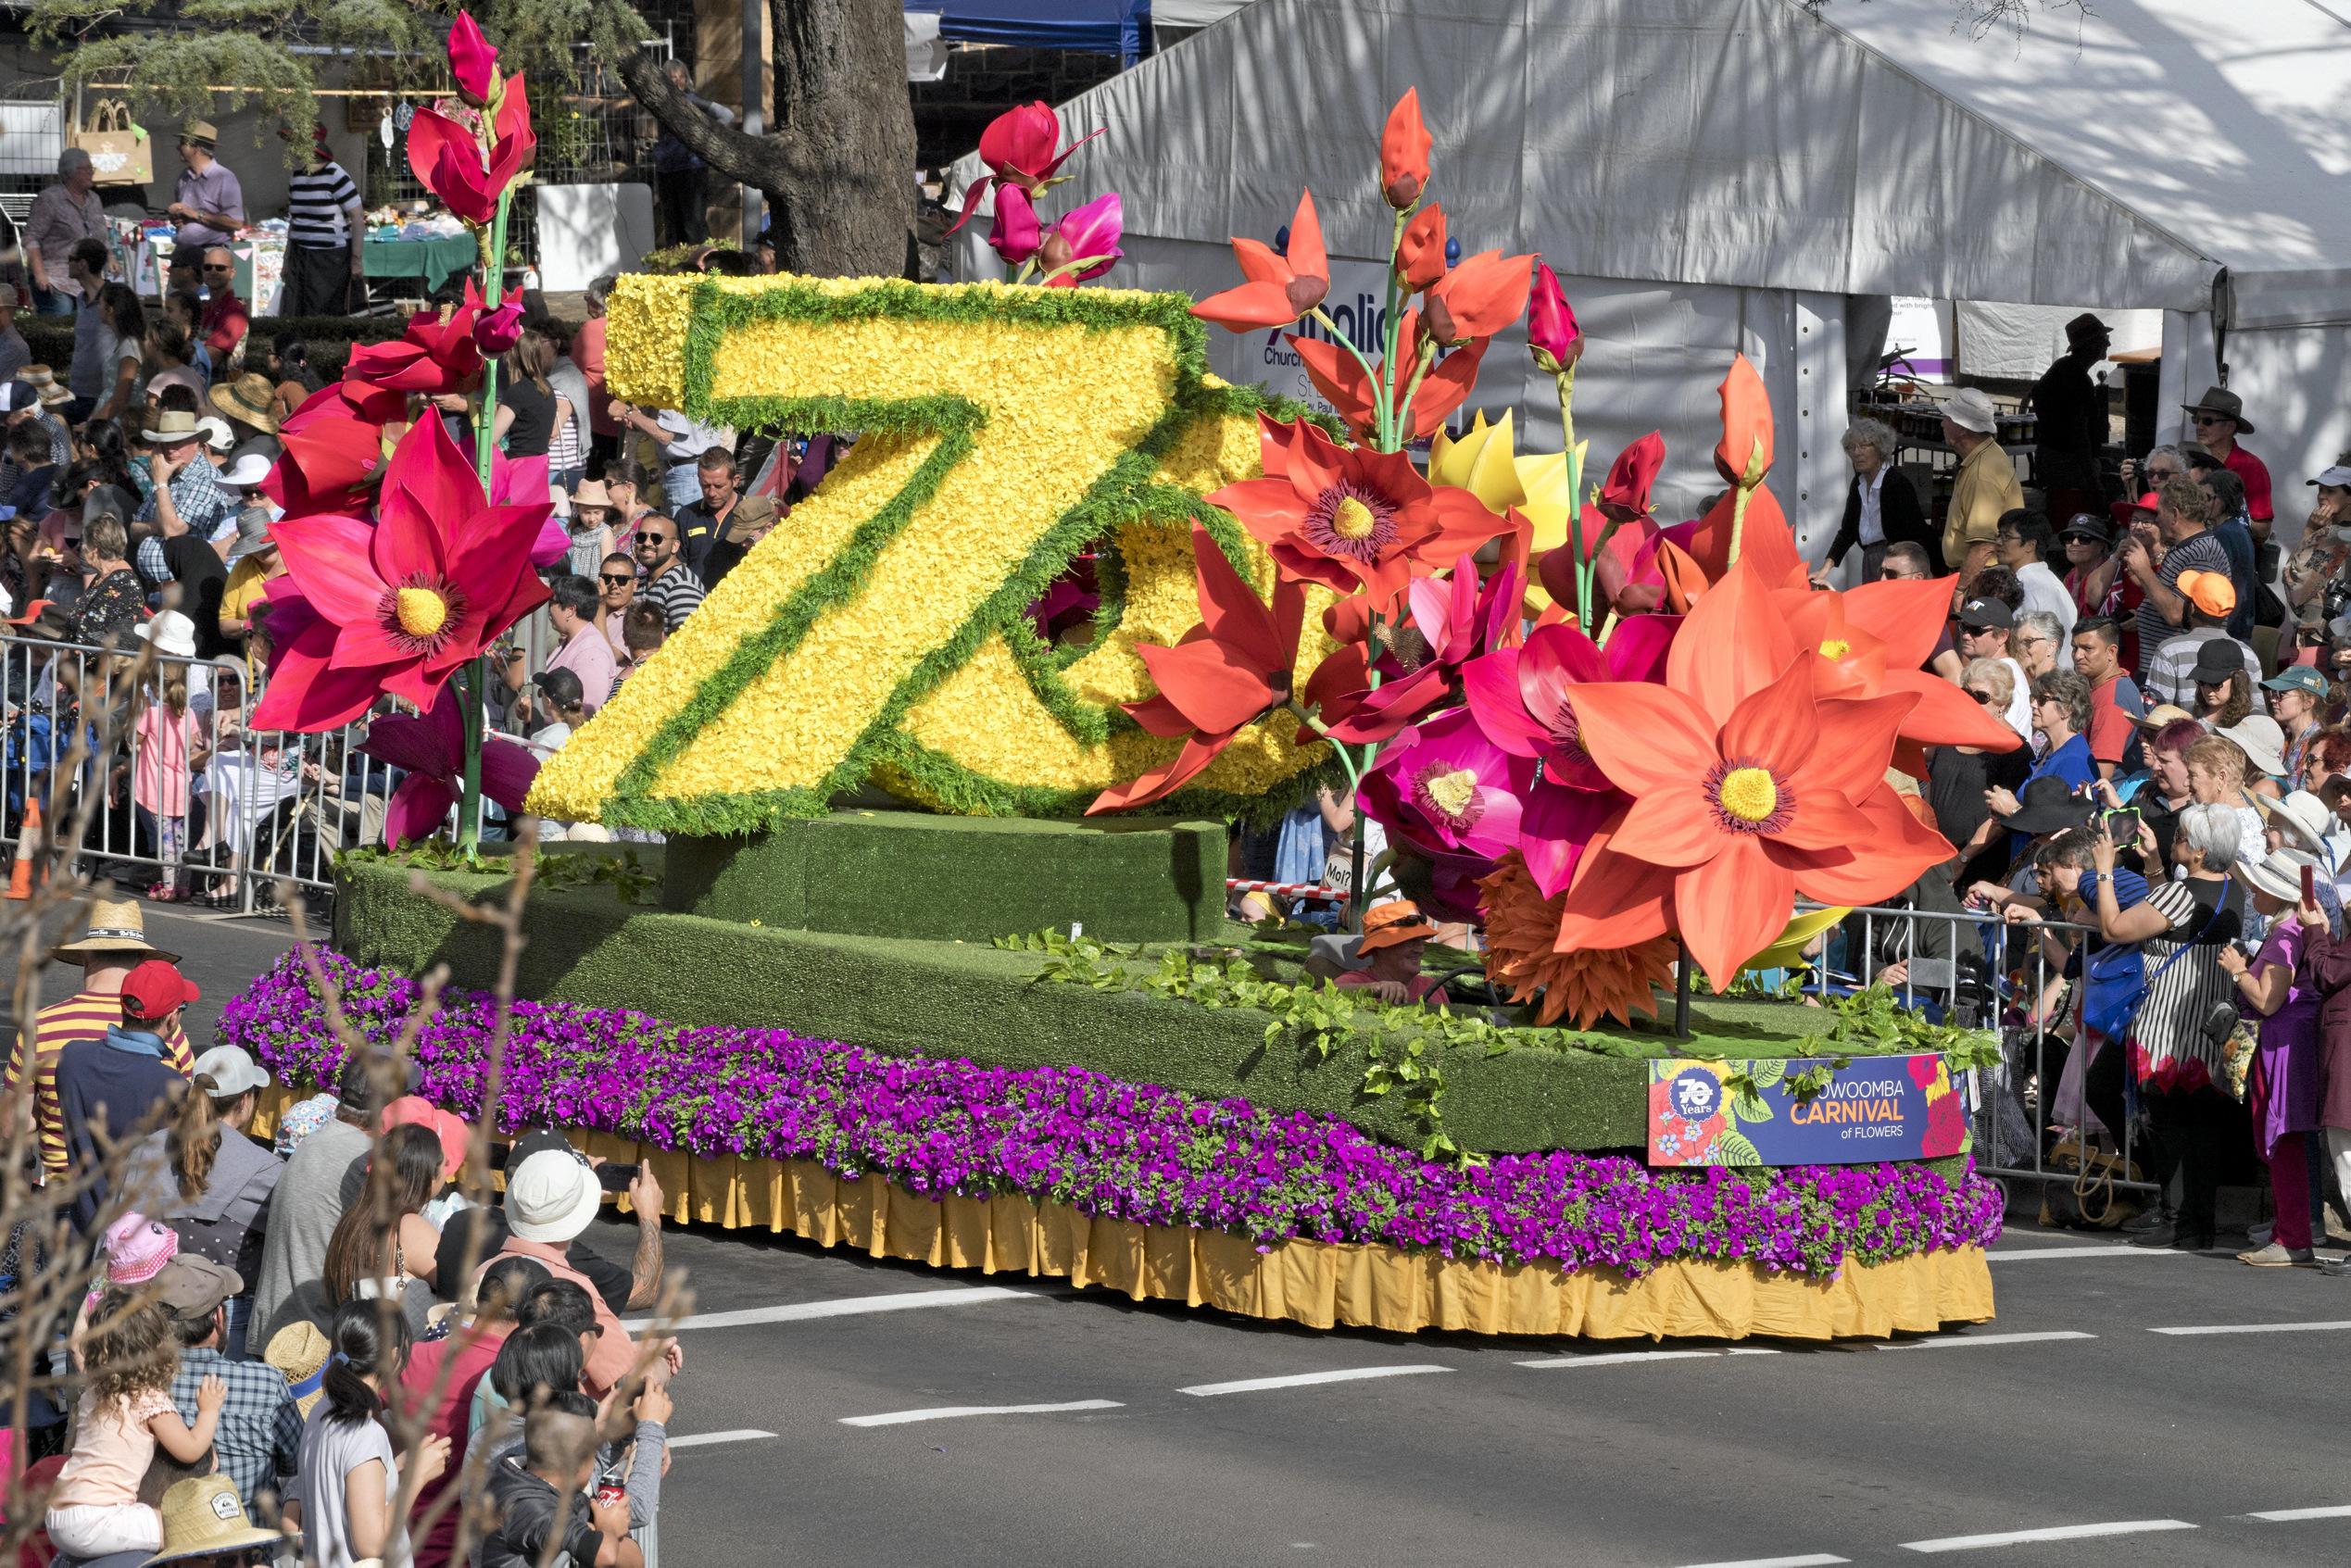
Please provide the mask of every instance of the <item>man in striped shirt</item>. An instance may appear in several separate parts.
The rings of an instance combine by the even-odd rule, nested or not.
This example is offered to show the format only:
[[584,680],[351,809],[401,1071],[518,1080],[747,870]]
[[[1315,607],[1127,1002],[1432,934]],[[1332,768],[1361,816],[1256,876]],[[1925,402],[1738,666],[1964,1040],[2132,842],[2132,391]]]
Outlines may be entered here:
[[[52,956],[61,963],[81,963],[84,972],[81,989],[74,995],[39,1009],[30,1031],[20,1026],[6,1075],[11,1089],[29,1080],[34,1085],[34,1107],[43,1166],[51,1174],[64,1174],[69,1162],[67,1132],[54,1085],[55,1065],[65,1046],[72,1040],[100,1038],[122,1022],[121,988],[134,966],[154,958],[177,962],[177,956],[151,946],[145,937],[142,908],[136,900],[100,899],[94,902],[86,932],[77,941],[60,946]],[[193,1056],[176,1016],[161,1031],[165,1063],[184,1076],[193,1072]]]
[[314,157],[308,168],[290,179],[288,189],[288,229],[282,298],[277,314],[283,318],[344,314],[362,274],[362,197],[347,171],[329,156],[324,125],[314,126]]
[[673,633],[705,596],[705,585],[681,557],[678,529],[674,520],[656,513],[647,515],[640,522],[633,551],[643,577],[636,590],[636,599],[660,608],[668,631]]

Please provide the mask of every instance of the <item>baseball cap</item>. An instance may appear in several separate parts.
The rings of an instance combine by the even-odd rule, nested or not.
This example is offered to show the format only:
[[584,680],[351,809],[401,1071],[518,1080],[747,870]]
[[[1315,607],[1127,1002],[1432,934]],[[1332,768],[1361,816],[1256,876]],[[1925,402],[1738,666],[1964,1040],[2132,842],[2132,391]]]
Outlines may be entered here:
[[2194,570],[2181,571],[2175,584],[2179,593],[2203,613],[2213,616],[2227,616],[2236,608],[2237,597],[2232,579],[2224,572]]
[[2324,676],[2309,664],[2288,665],[2262,684],[2266,689],[2276,691],[2299,691],[2315,697],[2325,697],[2330,685]]
[[2197,648],[2193,672],[2198,682],[2223,683],[2246,669],[2243,648],[2232,639],[2220,637],[2206,641]]
[[570,1153],[549,1150],[534,1154],[509,1170],[503,1205],[509,1231],[516,1237],[528,1241],[566,1244],[585,1230],[600,1206],[601,1185],[594,1171]]
[[2092,513],[2076,513],[2062,531],[2061,538],[2089,538],[2103,544],[2112,543],[2113,530],[2109,523]]
[[177,1009],[200,998],[200,988],[184,978],[173,964],[161,960],[148,960],[133,968],[123,983],[121,994],[125,1016],[145,1022],[157,1022],[169,1017]]
[[214,1096],[226,1098],[266,1086],[271,1082],[271,1075],[258,1065],[250,1054],[240,1047],[222,1045],[209,1049],[197,1059],[195,1064],[195,1073],[210,1077],[215,1085]]
[[239,1273],[198,1255],[182,1252],[167,1262],[154,1278],[158,1298],[173,1317],[196,1321],[210,1315],[222,1302],[242,1294],[245,1285]]
[[10,414],[39,407],[41,402],[39,391],[31,383],[21,380],[12,380],[0,386],[0,414]]
[[1963,626],[1978,629],[2014,630],[2014,615],[2005,601],[1985,596],[1970,597],[1962,604],[1957,619]]
[[567,669],[552,669],[542,671],[532,677],[532,683],[547,695],[551,703],[559,707],[578,705],[584,703],[584,687],[576,673]]
[[2316,486],[2351,488],[2351,467],[2336,465],[2322,470],[2318,476],[2307,481],[2307,485]]

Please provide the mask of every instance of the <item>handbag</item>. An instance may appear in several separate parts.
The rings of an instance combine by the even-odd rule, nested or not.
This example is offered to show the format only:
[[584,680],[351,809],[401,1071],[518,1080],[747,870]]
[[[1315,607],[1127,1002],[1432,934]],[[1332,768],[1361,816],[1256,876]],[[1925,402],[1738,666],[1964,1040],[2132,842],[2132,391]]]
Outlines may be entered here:
[[[2209,933],[2225,905],[2233,876],[2224,877],[2220,895],[2194,937],[2178,945],[2151,975],[2145,972],[2137,946],[2109,945],[2086,963],[2082,1023],[2110,1040],[2121,1042],[2154,982]],[[2135,988],[2131,985],[2123,960],[2141,972]],[[2101,979],[2112,989],[2112,996],[2101,996],[2099,989]]]
[[127,101],[117,98],[98,99],[86,127],[70,133],[68,144],[88,154],[94,168],[97,185],[143,185],[154,180],[151,141],[146,131],[132,121]]
[[2085,1147],[2084,1135],[2078,1129],[2062,1135],[2052,1148],[2048,1163],[2052,1173],[2071,1177],[2068,1181],[2043,1185],[2040,1223],[2066,1228],[2113,1230],[2138,1213],[2143,1202],[2136,1193],[2116,1191],[2116,1182],[2137,1183],[2145,1179],[2139,1167],[2116,1153]]

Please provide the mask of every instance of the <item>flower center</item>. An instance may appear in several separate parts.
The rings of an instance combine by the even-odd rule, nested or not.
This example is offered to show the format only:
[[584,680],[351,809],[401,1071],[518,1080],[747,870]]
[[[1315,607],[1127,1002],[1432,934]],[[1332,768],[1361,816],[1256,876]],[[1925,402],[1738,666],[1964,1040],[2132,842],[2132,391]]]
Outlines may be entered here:
[[1393,549],[1397,537],[1396,505],[1387,497],[1351,480],[1343,480],[1315,497],[1298,531],[1304,543],[1326,557],[1350,558],[1367,563],[1380,559]]
[[410,586],[397,589],[395,594],[394,616],[400,629],[414,637],[428,638],[440,631],[448,619],[448,606],[444,598],[431,588]]
[[1710,771],[1704,784],[1704,794],[1715,809],[1717,827],[1727,832],[1773,834],[1786,825],[1792,812],[1792,796],[1769,769],[1751,759],[1736,759],[1718,763]]
[[466,595],[451,583],[419,574],[389,587],[379,605],[378,618],[385,632],[411,657],[429,657],[438,652],[459,631],[467,603]]
[[1473,771],[1464,769],[1431,774],[1423,779],[1423,787],[1436,804],[1447,816],[1457,819],[1463,815],[1474,798],[1477,777]]
[[1832,638],[1824,641],[1820,646],[1819,652],[1822,657],[1833,660],[1839,659],[1844,657],[1850,652],[1851,645],[1846,639]]

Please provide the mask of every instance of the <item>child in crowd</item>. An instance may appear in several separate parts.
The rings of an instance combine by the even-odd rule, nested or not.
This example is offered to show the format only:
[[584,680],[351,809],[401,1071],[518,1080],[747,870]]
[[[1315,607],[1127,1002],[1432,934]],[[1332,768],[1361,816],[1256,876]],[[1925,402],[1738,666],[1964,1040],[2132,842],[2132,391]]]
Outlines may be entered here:
[[179,1251],[179,1238],[174,1229],[135,1212],[125,1214],[107,1228],[102,1243],[107,1258],[105,1284],[88,1293],[76,1318],[72,1339],[78,1345],[109,1289],[128,1293],[152,1281]]
[[159,1446],[175,1460],[192,1464],[210,1449],[227,1389],[220,1377],[207,1375],[198,1386],[196,1421],[191,1427],[177,1414],[170,1391],[178,1363],[178,1341],[162,1305],[110,1290],[101,1304],[83,1344],[88,1376],[76,1413],[76,1443],[49,1497],[44,1528],[57,1549],[69,1556],[87,1558],[119,1552],[157,1552],[162,1546],[162,1520],[157,1509],[137,1501],[140,1483]]
[[396,1530],[392,1506],[406,1475],[413,1470],[421,1487],[446,1470],[450,1445],[446,1436],[428,1436],[405,1456],[397,1456],[383,1420],[383,1390],[396,1380],[408,1349],[406,1323],[399,1314],[383,1312],[373,1300],[353,1300],[337,1308],[328,1337],[334,1347],[323,1378],[324,1401],[312,1413],[304,1430],[296,1474],[288,1494],[288,1518],[298,1520],[307,1540],[303,1562],[322,1568],[347,1568],[374,1560],[406,1562],[412,1555],[405,1526]]
[[186,850],[192,777],[207,761],[197,721],[190,709],[187,665],[175,663],[160,666],[160,693],[152,684],[143,692],[135,729],[132,795],[139,820],[166,871],[147,890],[147,897],[163,902],[179,899],[184,884],[179,864]]

